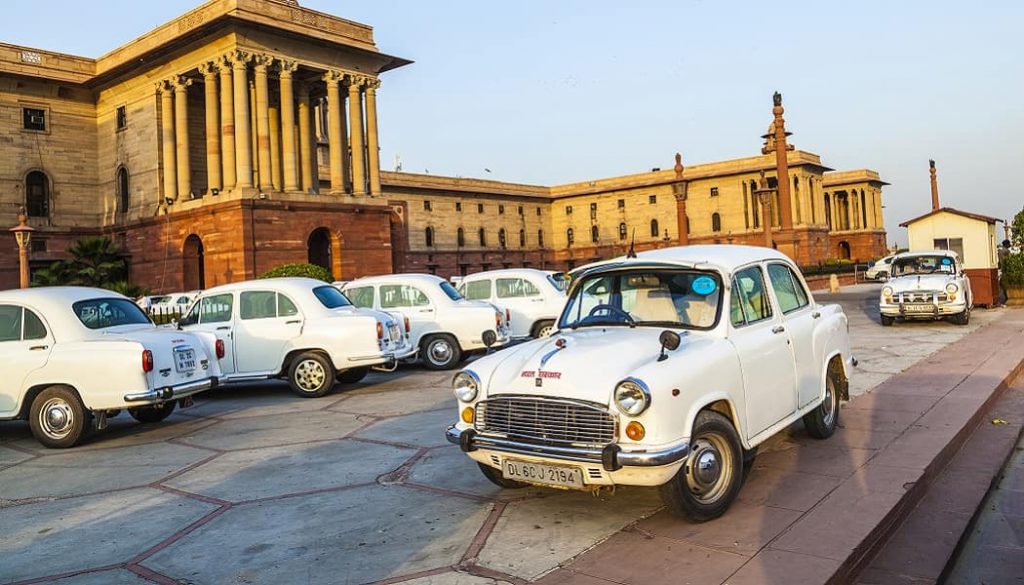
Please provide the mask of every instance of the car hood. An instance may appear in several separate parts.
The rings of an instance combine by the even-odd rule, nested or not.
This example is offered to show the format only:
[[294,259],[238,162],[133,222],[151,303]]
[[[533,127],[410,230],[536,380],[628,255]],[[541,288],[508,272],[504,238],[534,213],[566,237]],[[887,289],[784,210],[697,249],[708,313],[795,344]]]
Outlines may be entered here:
[[[480,375],[489,397],[505,394],[548,396],[581,400],[609,405],[615,385],[621,380],[638,373],[646,365],[656,361],[660,350],[659,336],[663,329],[650,327],[592,327],[558,334],[514,347],[474,363],[469,369]],[[697,336],[682,333],[682,342],[673,355],[684,353],[699,341]]]
[[939,274],[924,274],[920,275],[910,275],[891,278],[886,285],[892,287],[894,293],[916,291],[940,291],[944,290],[946,285],[952,282],[956,282],[955,275]]

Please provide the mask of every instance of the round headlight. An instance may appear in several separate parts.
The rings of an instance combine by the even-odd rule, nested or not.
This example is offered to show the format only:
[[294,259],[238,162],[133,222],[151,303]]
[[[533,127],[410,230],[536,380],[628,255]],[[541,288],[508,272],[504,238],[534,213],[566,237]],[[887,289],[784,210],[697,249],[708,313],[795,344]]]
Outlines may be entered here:
[[651,396],[648,388],[642,381],[632,378],[627,378],[619,383],[615,389],[614,400],[617,407],[621,412],[630,416],[637,416],[644,412],[649,406],[651,402]]
[[456,398],[462,402],[471,402],[476,398],[479,390],[479,380],[476,375],[469,371],[464,371],[456,374],[453,380],[453,392]]
[[957,292],[958,290],[958,286],[954,283],[950,283],[946,285],[945,289],[948,294],[953,294]]
[[892,287],[888,286],[884,286],[881,291],[881,292],[884,297],[891,297],[893,293],[893,291]]

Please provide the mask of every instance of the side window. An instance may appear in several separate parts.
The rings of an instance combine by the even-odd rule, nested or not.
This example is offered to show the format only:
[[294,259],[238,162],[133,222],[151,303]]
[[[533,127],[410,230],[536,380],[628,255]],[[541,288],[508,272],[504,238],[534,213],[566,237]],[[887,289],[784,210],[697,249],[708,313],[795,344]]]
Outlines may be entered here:
[[762,273],[759,267],[754,266],[737,272],[734,276],[732,286],[731,319],[735,326],[739,326],[753,323],[772,317],[772,311],[768,295],[766,290]]
[[362,308],[373,308],[374,289],[371,285],[366,287],[347,288],[344,293],[354,306]]
[[781,310],[786,314],[804,307],[808,305],[808,296],[802,285],[787,265],[773,263],[768,266],[769,277]]
[[271,291],[248,291],[240,293],[240,317],[244,320],[276,317],[276,293]]
[[14,305],[0,305],[0,342],[9,341],[20,341],[22,333],[22,308]]
[[297,307],[289,298],[282,294],[278,293],[278,311],[277,315],[280,317],[285,317],[297,315],[299,311],[298,311]]
[[503,279],[499,278],[496,282],[497,296],[501,298],[527,297],[532,296],[539,296],[540,292],[533,284],[526,280],[519,278]]
[[33,311],[26,309],[24,312],[24,329],[23,340],[29,340],[44,339],[47,335],[46,329],[41,320]]
[[381,301],[381,308],[391,308],[421,306],[430,305],[429,300],[425,293],[415,287],[404,285],[384,285],[380,287]]
[[197,318],[203,323],[207,323],[226,322],[231,320],[233,301],[233,293],[227,293],[203,298],[190,312],[187,318],[191,319]]
[[465,289],[462,295],[469,300],[486,300],[490,298],[491,294],[491,279],[482,279],[480,280],[472,281],[465,284]]

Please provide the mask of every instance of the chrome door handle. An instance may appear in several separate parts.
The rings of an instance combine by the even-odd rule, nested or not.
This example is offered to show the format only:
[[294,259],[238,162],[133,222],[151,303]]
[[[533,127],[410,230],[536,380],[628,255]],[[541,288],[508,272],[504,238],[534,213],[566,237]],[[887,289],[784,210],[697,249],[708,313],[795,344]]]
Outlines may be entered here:
[[35,351],[46,350],[48,347],[48,345],[39,345],[35,346],[31,346],[29,349],[31,351]]
[[775,334],[779,334],[784,332],[785,330],[784,326],[780,325],[776,326],[772,328],[772,333]]
[[418,311],[421,313],[429,313],[434,311],[431,309],[422,309]]
[[815,312],[812,312],[812,318],[817,319],[821,317],[821,313],[817,311],[813,311]]
[[301,320],[288,320],[290,321],[286,321],[285,324],[297,324],[301,323]]
[[221,327],[217,327],[216,330],[221,331],[230,331],[231,327],[229,326],[219,326]]

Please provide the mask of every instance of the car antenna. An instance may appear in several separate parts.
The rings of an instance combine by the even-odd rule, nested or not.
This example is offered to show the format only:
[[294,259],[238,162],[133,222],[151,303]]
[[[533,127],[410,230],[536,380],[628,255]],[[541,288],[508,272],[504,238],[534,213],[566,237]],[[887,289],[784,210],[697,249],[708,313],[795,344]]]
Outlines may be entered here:
[[634,259],[638,257],[635,250],[635,227],[632,232],[632,235],[629,249],[626,256],[627,259]]

